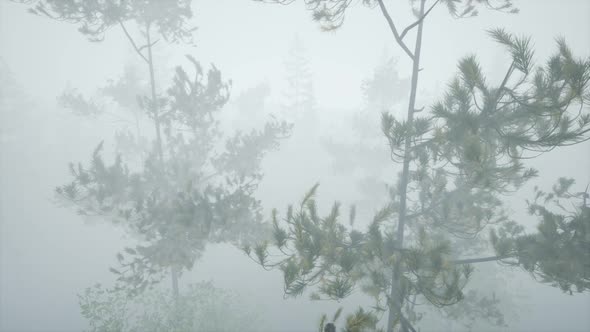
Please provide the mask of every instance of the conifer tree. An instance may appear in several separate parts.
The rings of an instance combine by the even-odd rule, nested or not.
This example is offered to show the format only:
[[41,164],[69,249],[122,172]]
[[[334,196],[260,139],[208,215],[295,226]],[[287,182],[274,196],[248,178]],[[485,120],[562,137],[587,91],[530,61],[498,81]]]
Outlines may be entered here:
[[113,85],[105,91],[121,104],[129,103],[129,93],[137,95],[138,106],[152,126],[151,145],[139,167],[128,167],[124,155],[118,154],[111,163],[103,159],[103,142],[95,148],[89,163],[70,163],[73,181],[56,189],[57,194],[64,202],[74,206],[81,215],[97,216],[123,226],[141,240],[138,246],[126,248],[117,255],[119,266],[110,270],[118,276],[118,287],[132,295],[138,294],[170,274],[172,281],[172,295],[179,298],[178,280],[183,271],[190,270],[209,242],[228,242],[239,243],[246,239],[252,239],[265,230],[260,224],[260,202],[253,196],[257,185],[261,179],[260,162],[266,152],[277,147],[279,140],[289,134],[290,126],[283,122],[274,121],[266,124],[263,129],[244,133],[239,132],[232,136],[224,135],[217,116],[229,99],[231,83],[224,80],[220,71],[213,65],[207,71],[192,55],[187,55],[189,70],[177,65],[172,81],[166,90],[156,77],[153,50],[164,43],[191,43],[193,28],[188,24],[192,16],[191,1],[126,1],[28,0],[23,2],[30,5],[30,12],[79,25],[78,30],[92,42],[101,42],[109,30],[119,28],[143,64],[149,78],[148,95],[141,95],[142,91],[126,91],[133,82],[119,82],[124,86]]
[[400,77],[397,67],[398,59],[390,56],[384,53],[380,62],[373,72],[371,76],[363,81],[361,88],[366,104],[367,112],[392,112],[394,106],[400,103],[403,99],[407,90],[408,80]]
[[[2,121],[2,131],[0,134],[0,141],[5,147],[8,142],[18,139],[19,127],[30,120],[26,119],[29,115],[27,110],[30,109],[30,102],[26,101],[27,97],[22,90],[8,66],[2,58],[0,58],[0,121]],[[13,121],[8,121],[9,117]]]
[[313,117],[313,113],[315,106],[315,94],[313,84],[312,74],[309,62],[306,56],[306,50],[302,40],[296,36],[291,47],[287,58],[285,61],[285,67],[287,74],[287,88],[284,93],[286,101],[285,107],[290,116],[297,118],[304,118]]
[[[402,164],[402,172],[390,193],[391,203],[378,212],[365,232],[354,229],[355,209],[350,211],[349,226],[339,221],[340,206],[337,202],[327,216],[320,216],[314,198],[317,184],[295,208],[290,206],[282,223],[277,212],[273,212],[274,237],[272,241],[245,247],[245,252],[266,268],[283,270],[286,295],[299,296],[307,287],[316,286],[311,298],[342,299],[359,287],[375,299],[375,312],[388,312],[387,330],[413,331],[416,320],[412,303],[416,296],[437,307],[450,306],[464,299],[463,289],[473,272],[472,263],[491,261],[510,261],[566,287],[572,284],[573,280],[557,282],[563,275],[556,272],[554,260],[543,261],[527,251],[545,248],[545,252],[560,252],[558,231],[540,236],[525,241],[520,233],[504,231],[492,239],[499,254],[495,256],[463,259],[461,255],[471,255],[472,251],[462,249],[461,238],[473,237],[492,225],[504,229],[512,222],[502,206],[502,195],[521,186],[536,175],[536,171],[525,167],[521,160],[532,157],[529,152],[545,152],[557,147],[579,143],[588,139],[590,126],[587,104],[589,95],[590,61],[574,57],[564,41],[559,38],[556,53],[542,66],[534,66],[530,39],[514,36],[501,29],[490,31],[490,35],[507,50],[512,58],[503,80],[494,84],[487,80],[474,55],[459,61],[459,73],[443,99],[426,112],[416,106],[423,33],[426,18],[437,6],[444,5],[454,17],[476,16],[478,6],[509,12],[517,12],[510,1],[410,1],[416,15],[415,22],[400,31],[383,0],[363,0],[363,4],[380,9],[397,43],[412,62],[411,84],[407,116],[402,120],[384,112],[382,119],[382,130],[388,142],[392,159]],[[324,30],[334,30],[341,26],[353,1],[305,0],[306,5]],[[587,290],[583,281],[590,271],[587,264],[574,264],[572,276],[580,290]],[[416,31],[413,51],[405,39],[412,30]],[[271,260],[270,246],[285,256],[279,260]],[[579,239],[574,246],[580,250],[588,245],[588,241]],[[284,4],[294,2],[289,0],[263,1]],[[579,211],[587,208],[586,201]],[[526,241],[525,248],[517,246]]]

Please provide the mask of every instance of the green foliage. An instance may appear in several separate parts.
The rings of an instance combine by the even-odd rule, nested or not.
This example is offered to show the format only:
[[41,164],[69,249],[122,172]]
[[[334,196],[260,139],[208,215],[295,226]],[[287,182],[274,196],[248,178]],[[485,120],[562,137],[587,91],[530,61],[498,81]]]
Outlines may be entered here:
[[342,332],[359,332],[380,331],[377,328],[378,318],[373,314],[369,312],[365,312],[362,308],[359,308],[354,314],[350,315],[346,318],[346,325]]
[[[529,39],[515,37],[501,30],[490,32],[496,40],[508,48],[512,62],[502,82],[495,86],[488,81],[474,55],[459,61],[459,74],[451,83],[443,101],[436,104],[429,115],[408,120],[400,120],[385,112],[382,117],[382,129],[389,143],[393,160],[409,163],[408,177],[390,188],[391,203],[377,213],[365,231],[351,229],[339,220],[339,205],[335,203],[332,213],[319,218],[314,198],[317,184],[306,196],[299,208],[288,212],[281,224],[273,214],[274,223],[282,230],[275,233],[277,246],[266,247],[265,257],[283,257],[275,261],[264,261],[264,268],[281,268],[285,277],[285,295],[298,296],[308,288],[314,288],[311,298],[339,300],[358,288],[375,299],[374,309],[378,311],[395,310],[401,312],[395,323],[408,326],[420,319],[413,307],[417,297],[440,309],[466,300],[463,291],[473,273],[473,267],[458,260],[457,256],[472,252],[471,248],[464,249],[461,240],[474,238],[489,226],[496,226],[503,231],[490,236],[501,259],[518,256],[518,264],[567,291],[572,284],[583,290],[586,286],[588,252],[583,233],[577,225],[575,236],[563,218],[550,217],[541,205],[534,205],[534,213],[544,216],[539,236],[523,236],[519,225],[509,219],[501,197],[519,188],[537,174],[536,170],[525,167],[522,162],[531,152],[545,152],[559,146],[574,144],[587,140],[590,130],[586,102],[590,72],[589,60],[575,59],[563,41],[558,41],[558,51],[544,67],[534,67]],[[470,293],[473,315],[480,315],[498,325],[504,324],[496,301],[487,297],[477,299]],[[402,248],[389,221],[401,215],[400,190],[405,180],[407,188],[404,205],[405,237]],[[569,182],[563,181],[557,191],[563,194]],[[580,213],[581,217],[570,219],[578,224],[587,216]],[[401,272],[396,282],[393,269]],[[565,257],[576,256],[575,263]]]
[[177,122],[196,131],[200,131],[207,132],[213,124],[213,120],[212,115],[218,112],[227,103],[230,93],[231,82],[224,82],[220,71],[213,65],[208,71],[205,78],[201,64],[191,55],[187,55],[186,58],[194,67],[194,74],[190,77],[186,70],[180,66],[176,67],[172,86],[168,89],[170,110],[163,122]]
[[540,218],[536,233],[526,234],[523,228],[510,224],[497,231],[492,233],[492,240],[497,254],[505,258],[507,264],[520,266],[542,282],[548,283],[568,293],[590,291],[590,285],[590,219],[590,207],[588,203],[588,192],[570,193],[574,179],[560,178],[558,182],[553,188],[552,192],[547,193],[536,189],[536,194],[533,201],[528,202],[530,214]]
[[[317,184],[305,196],[299,209],[280,223],[273,213],[273,224],[282,231],[275,233],[274,246],[270,246],[265,241],[254,246],[254,252],[246,251],[246,253],[255,255],[254,260],[266,268],[277,268],[283,272],[285,285],[285,295],[290,296],[299,296],[309,287],[316,287],[311,299],[325,299],[340,300],[350,295],[357,285],[362,286],[363,291],[375,298],[378,306],[385,298],[384,293],[390,285],[390,266],[396,260],[402,260],[409,273],[405,280],[407,296],[417,293],[424,295],[434,304],[441,306],[453,303],[461,299],[462,295],[460,290],[472,272],[469,268],[453,266],[450,261],[451,254],[448,242],[443,239],[433,238],[425,232],[421,233],[420,242],[414,246],[399,251],[391,233],[382,233],[382,224],[390,219],[396,211],[393,205],[387,206],[376,213],[366,232],[350,229],[339,221],[339,204],[335,204],[329,214],[323,218],[316,215],[314,196],[317,189]],[[277,257],[277,252],[285,258],[275,261],[268,261],[268,257]],[[278,252],[271,251],[273,247]]]
[[[358,288],[375,299],[375,312],[396,311],[397,323],[412,331],[410,324],[420,319],[412,310],[417,297],[436,307],[450,306],[466,299],[463,289],[472,275],[473,268],[456,260],[458,238],[474,238],[489,225],[499,226],[489,236],[501,260],[522,267],[543,280],[570,292],[588,290],[588,193],[572,194],[567,191],[573,181],[562,180],[550,195],[539,191],[529,212],[541,219],[537,234],[526,235],[520,225],[508,219],[500,195],[516,190],[538,173],[521,162],[533,152],[545,152],[557,147],[587,141],[590,130],[589,98],[590,60],[575,58],[563,39],[557,39],[557,52],[542,66],[535,66],[530,38],[518,37],[499,29],[490,31],[491,37],[508,49],[512,61],[501,83],[490,83],[474,55],[459,61],[457,77],[449,84],[447,95],[425,117],[413,116],[419,112],[411,102],[408,119],[402,120],[386,113],[382,117],[382,126],[393,160],[403,162],[405,168],[398,183],[390,187],[391,204],[376,213],[363,232],[352,228],[356,213],[350,212],[350,227],[340,221],[340,203],[335,203],[329,213],[321,217],[315,200],[316,184],[297,207],[290,207],[282,221],[273,211],[271,240],[243,245],[244,251],[265,268],[282,271],[286,296],[298,296],[313,287],[312,299],[341,300]],[[151,27],[155,27],[162,37],[173,41],[191,39],[187,21],[191,16],[190,1],[115,1],[41,0],[25,2],[35,3],[32,12],[79,24],[81,32],[94,41],[101,40],[109,27],[120,25],[139,55],[148,63],[151,76],[152,97],[140,97],[139,106],[155,124],[157,137],[140,170],[129,168],[121,155],[109,164],[102,157],[102,143],[97,147],[88,166],[71,164],[73,182],[57,188],[58,196],[78,207],[81,214],[97,215],[124,225],[140,236],[142,244],[116,255],[122,268],[110,269],[134,296],[160,280],[166,270],[190,269],[209,241],[255,242],[261,227],[260,204],[252,195],[262,175],[259,165],[264,152],[276,147],[278,140],[287,134],[291,126],[274,120],[262,130],[227,138],[221,131],[216,116],[228,100],[231,83],[223,80],[220,71],[214,66],[205,73],[199,62],[189,56],[194,74],[178,66],[171,87],[163,94],[157,95],[153,81]],[[362,0],[362,4],[371,7],[380,6],[397,41],[414,61],[419,61],[418,53],[413,55],[401,39],[438,4],[445,5],[453,17],[476,16],[478,6],[514,12],[511,1],[464,0],[438,0],[425,12],[421,1],[421,16],[399,35],[382,0]],[[304,0],[306,6],[325,31],[340,28],[352,0]],[[108,300],[83,304],[84,313],[108,329],[121,329],[119,304],[105,309]],[[347,318],[346,331],[374,330],[378,320],[373,312],[360,311]],[[123,24],[132,20],[146,36],[146,45],[137,46]],[[158,316],[140,330],[165,329],[171,325],[158,325],[166,316]],[[581,199],[584,203],[568,211],[559,199]],[[473,305],[495,309],[495,300],[483,299]],[[89,108],[77,94],[71,94],[68,102]],[[172,331],[182,321],[175,305]],[[499,318],[499,312],[488,310],[482,316]],[[389,221],[399,219],[397,232]],[[290,3],[294,0],[273,0],[265,2]],[[140,51],[145,48],[150,51],[148,58]]]
[[[347,332],[381,332],[381,329],[377,329],[377,325],[379,320],[377,316],[370,312],[366,312],[363,308],[359,307],[355,313],[346,316],[345,327],[340,331]],[[336,323],[342,312],[343,308],[341,306],[335,313],[332,319],[329,323],[326,323],[327,317],[325,314],[321,316],[318,332],[336,332]]]
[[[311,296],[316,299],[325,292],[338,281],[344,280],[362,284],[360,289],[376,298],[376,310],[390,311],[388,330],[393,331],[393,325],[402,323],[402,330],[413,330],[405,315],[416,321],[412,303],[419,297],[440,308],[464,300],[462,290],[474,269],[451,258],[464,253],[465,239],[473,239],[489,225],[499,225],[516,232],[519,226],[509,220],[500,196],[512,192],[537,175],[537,170],[524,167],[522,160],[557,147],[579,143],[589,139],[590,116],[587,112],[590,72],[589,60],[575,59],[563,40],[558,40],[558,52],[542,67],[535,67],[530,39],[511,35],[502,29],[489,31],[492,38],[507,48],[512,61],[503,80],[496,86],[487,80],[475,56],[469,56],[459,62],[459,75],[450,83],[446,96],[423,117],[415,107],[416,84],[412,87],[408,116],[403,120],[386,113],[382,115],[382,130],[388,141],[392,160],[403,164],[403,171],[398,182],[390,187],[392,215],[398,218],[398,235],[378,215],[365,232],[353,232],[340,223],[336,223],[337,234],[347,234],[333,237],[334,231],[315,226],[316,208],[303,207],[293,215],[290,210],[285,222],[293,227],[287,229],[289,241],[279,250],[287,258],[265,267],[293,265],[291,279],[310,286],[320,283],[319,292]],[[422,29],[421,23],[437,4],[445,5],[453,17],[477,16],[479,7],[516,13],[511,1],[462,0],[436,0],[425,6],[426,1],[411,0],[417,20],[399,31],[383,0],[361,1],[369,7],[378,6],[385,18],[396,41],[414,63],[412,82],[417,83],[419,70]],[[346,12],[354,2],[347,0],[306,0],[305,4],[324,30],[333,30],[342,26]],[[419,25],[414,54],[403,39],[406,33]],[[508,253],[516,246],[492,233],[492,240],[503,245]],[[496,308],[495,301],[482,301],[482,307]],[[293,0],[270,0],[265,2],[288,4]],[[489,309],[484,315],[491,318],[500,314]],[[338,264],[345,256],[347,269]]]
[[235,293],[216,288],[209,282],[205,282],[190,285],[185,293],[175,299],[170,291],[149,290],[134,298],[129,298],[125,293],[115,289],[107,289],[98,284],[93,287],[87,288],[84,293],[78,295],[82,314],[89,322],[89,332],[137,332],[176,331],[180,332],[199,331],[260,331],[260,313],[251,311]]
[[167,40],[175,41],[180,40],[190,40],[192,29],[188,27],[188,20],[192,17],[191,0],[174,0],[170,1],[148,0],[105,1],[97,0],[15,0],[22,3],[31,4],[30,13],[44,15],[57,20],[75,23],[79,25],[79,31],[93,41],[101,41],[104,37],[104,33],[113,26],[132,21],[141,26],[152,25],[156,27],[161,35]]
[[127,329],[126,305],[125,297],[113,291],[104,288],[98,284],[91,288],[87,288],[83,294],[78,296],[82,315],[87,319],[90,327],[89,331],[94,332],[121,331]]
[[226,90],[226,85],[214,83],[218,80],[209,78],[207,85],[201,82],[198,74],[193,81],[186,82],[185,70],[177,70],[177,76],[169,90],[169,101],[162,103],[168,107],[161,116],[168,148],[165,160],[160,161],[155,148],[150,153],[142,169],[133,172],[126,167],[121,157],[117,157],[114,164],[108,166],[102,156],[102,144],[95,151],[89,166],[78,165],[71,168],[74,179],[71,183],[57,188],[57,192],[64,200],[76,204],[81,214],[102,216],[115,222],[123,224],[134,232],[141,235],[144,243],[136,248],[136,254],[124,253],[130,259],[120,262],[124,268],[119,280],[131,285],[139,292],[161,277],[165,269],[174,266],[190,269],[205,247],[206,241],[241,241],[256,236],[262,228],[256,226],[260,219],[260,202],[253,197],[256,184],[261,178],[259,167],[264,152],[277,147],[277,140],[288,134],[289,126],[279,122],[268,123],[263,131],[254,131],[248,135],[238,134],[227,139],[225,150],[220,150],[216,141],[223,140],[213,116],[221,107],[218,98],[213,97],[216,91],[223,95]]
[[[254,192],[262,177],[260,164],[265,153],[278,147],[279,140],[289,135],[292,126],[275,119],[267,123],[263,130],[254,130],[246,134],[239,132],[232,136],[223,133],[218,118],[230,95],[231,81],[225,81],[220,71],[213,65],[206,71],[194,57],[186,55],[191,67],[177,66],[169,88],[163,94],[156,91],[152,48],[159,41],[151,39],[153,30],[168,41],[187,40],[192,36],[187,24],[192,15],[190,1],[24,1],[33,5],[31,12],[80,25],[80,31],[94,41],[100,41],[108,28],[119,25],[139,56],[146,62],[150,80],[150,96],[141,95],[147,90],[139,75],[130,70],[117,82],[112,82],[100,92],[111,97],[119,106],[137,109],[142,116],[154,125],[155,133],[150,140],[148,149],[142,150],[146,142],[140,138],[139,121],[136,117],[137,134],[134,140],[132,133],[118,134],[119,142],[125,140],[141,161],[132,167],[128,166],[130,155],[117,155],[111,163],[103,158],[103,144],[98,145],[87,165],[80,163],[70,165],[73,181],[55,189],[60,200],[74,206],[81,215],[97,216],[123,226],[138,238],[139,244],[117,255],[120,267],[110,270],[116,274],[121,287],[125,287],[132,296],[138,294],[160,281],[169,270],[179,273],[191,269],[209,242],[230,242],[238,244],[258,238],[266,232],[266,227],[261,224],[260,203],[254,196]],[[137,45],[124,24],[127,20],[135,23],[145,39],[146,45]],[[90,106],[77,92],[62,96],[62,101],[70,106]],[[138,95],[137,106],[133,106],[130,95]]]
[[120,106],[127,109],[132,109],[134,110],[138,107],[137,102],[137,95],[146,94],[149,88],[145,78],[137,67],[129,64],[126,64],[123,73],[119,78],[108,80],[106,85],[100,89],[101,94],[107,97],[109,97]]
[[[533,69],[531,59],[532,51],[526,38],[516,38],[501,29],[490,32],[497,41],[507,46],[512,57],[512,63],[503,80],[495,88],[487,81],[475,57],[470,55],[459,62],[459,75],[450,83],[448,92],[443,100],[433,106],[431,116],[415,119],[411,124],[395,119],[390,113],[382,116],[382,128],[389,142],[392,157],[399,162],[407,156],[416,169],[410,172],[409,191],[418,191],[419,203],[409,207],[410,214],[429,219],[423,226],[428,227],[439,226],[447,228],[449,232],[463,236],[474,236],[487,225],[506,221],[501,202],[496,196],[517,189],[537,174],[536,170],[525,167],[521,161],[533,152],[545,152],[559,146],[575,144],[587,140],[590,129],[585,97],[589,90],[590,60],[574,59],[564,42],[559,42],[557,54],[551,57],[546,66]],[[406,151],[406,139],[411,141],[411,151]]]
[[369,105],[369,107],[381,112],[391,111],[391,108],[402,100],[407,90],[409,83],[408,78],[400,78],[396,69],[397,61],[393,58],[388,58],[375,68],[371,77],[363,81],[361,88],[363,94],[366,101]]
[[513,59],[513,64],[516,69],[525,74],[529,74],[532,65],[533,57],[533,52],[530,45],[531,41],[529,37],[516,37],[502,29],[494,29],[489,31],[490,36],[499,43],[504,45],[510,52]]
[[103,107],[93,100],[89,100],[85,98],[82,94],[75,89],[70,89],[65,91],[62,95],[58,97],[58,105],[62,107],[71,109],[80,115],[87,116],[95,116],[103,112]]
[[[346,12],[355,2],[351,0],[304,0],[306,8],[312,12],[312,19],[319,24],[322,30],[327,31],[332,31],[341,27],[344,22]],[[437,0],[435,5],[439,3],[444,4],[447,8],[449,13],[454,17],[462,17],[475,16],[478,14],[477,7],[482,6],[492,10],[503,11],[511,13],[516,13],[519,11],[513,5],[511,0],[501,0],[493,2],[488,0]],[[362,0],[361,3],[370,8],[374,8],[379,4],[383,4],[383,0]],[[254,0],[266,3],[289,4],[295,2],[295,0]],[[418,0],[410,0],[411,4],[415,7]],[[418,16],[416,10],[413,11]]]

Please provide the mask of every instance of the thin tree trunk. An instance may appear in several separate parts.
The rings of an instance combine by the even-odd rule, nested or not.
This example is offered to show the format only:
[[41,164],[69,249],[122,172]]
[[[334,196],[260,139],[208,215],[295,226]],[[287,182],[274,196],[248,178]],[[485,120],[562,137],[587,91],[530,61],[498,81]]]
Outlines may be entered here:
[[[143,55],[140,48],[139,49],[122,22],[120,20],[119,23],[129,41],[137,53],[148,65],[150,78],[151,96],[151,103],[152,101],[151,109],[154,121],[155,127],[158,157],[160,165],[163,168],[163,144],[161,136],[161,127],[159,109],[157,98],[153,57],[152,48],[155,43],[152,43],[151,38],[151,22],[146,22],[146,40],[147,44],[144,46],[147,48],[148,56],[147,58]],[[177,302],[179,295],[179,290],[178,285],[179,275],[177,267],[173,266],[171,269],[172,289],[175,302]],[[136,126],[138,138],[139,143],[139,123],[136,117]]]
[[[403,248],[404,235],[407,207],[407,190],[409,179],[409,170],[410,162],[412,157],[410,151],[411,147],[410,132],[405,140],[403,167],[399,190],[400,190],[400,202],[399,219],[397,231],[397,247]],[[393,270],[392,283],[390,293],[390,300],[388,320],[387,331],[392,332],[397,315],[401,315],[403,303],[403,295],[401,291],[400,279],[403,272],[403,267],[399,258],[394,265]],[[414,53],[413,54],[413,62],[411,88],[407,116],[407,124],[410,129],[413,125],[415,109],[420,61],[423,26],[424,20],[421,20],[418,26]],[[420,17],[424,17],[424,10],[425,0],[421,0],[420,5]]]
[[152,47],[153,45],[151,41],[150,30],[150,24],[149,21],[146,25],[146,35],[147,41],[148,59],[148,63],[150,78],[151,93],[152,105],[152,110],[154,119],[157,142],[158,155],[160,163],[164,162],[163,161],[163,148],[162,144],[159,111],[155,83],[155,79],[153,62]]
[[178,280],[179,280],[178,269],[174,266],[172,267],[171,268],[171,272],[172,286],[173,294],[175,301],[178,299],[179,295],[179,291]]
[[[161,167],[163,167],[163,143],[161,137],[161,127],[159,115],[159,109],[156,91],[154,70],[152,48],[153,44],[151,40],[150,29],[150,24],[149,21],[146,25],[146,30],[147,48],[148,54],[147,61],[149,69],[151,90],[152,108],[155,126],[158,156]],[[178,270],[176,266],[171,266],[171,273],[172,289],[175,302],[178,300],[179,294],[179,289],[178,285],[179,275]]]

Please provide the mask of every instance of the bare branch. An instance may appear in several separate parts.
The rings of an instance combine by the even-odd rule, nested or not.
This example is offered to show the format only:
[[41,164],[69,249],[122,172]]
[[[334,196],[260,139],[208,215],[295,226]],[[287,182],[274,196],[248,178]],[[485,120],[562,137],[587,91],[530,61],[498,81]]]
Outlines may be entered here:
[[499,101],[502,96],[503,93],[507,83],[514,70],[514,61],[513,61],[510,66],[506,73],[506,74],[499,88],[498,89],[496,97],[496,103]]
[[468,264],[484,262],[496,261],[511,257],[512,256],[491,256],[489,257],[476,258],[466,259],[455,260],[451,261],[454,265]]
[[141,51],[146,48],[149,47],[153,47],[159,40],[158,38],[157,40],[151,43],[152,44],[147,44],[142,46],[137,49],[140,51]]
[[402,40],[392,19],[383,2],[383,0],[378,0],[378,3],[381,10],[388,23],[391,30],[397,42],[412,60],[414,60],[414,56],[407,46]]
[[147,63],[149,62],[147,58],[142,54],[140,49],[137,46],[133,39],[124,25],[122,21],[119,20],[119,23],[126,36],[139,56]]
[[404,40],[403,39],[408,32],[413,28],[422,22],[431,11],[440,1],[441,0],[436,0],[433,5],[429,8],[421,18],[416,21],[405,28],[402,32],[400,36],[400,39]]

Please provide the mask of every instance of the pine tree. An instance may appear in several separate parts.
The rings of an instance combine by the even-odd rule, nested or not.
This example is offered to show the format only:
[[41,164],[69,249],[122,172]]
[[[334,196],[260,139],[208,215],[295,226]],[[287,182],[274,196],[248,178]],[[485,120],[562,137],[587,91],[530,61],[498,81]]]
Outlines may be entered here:
[[313,116],[315,108],[315,96],[313,84],[312,74],[309,62],[306,56],[306,50],[302,41],[297,35],[294,40],[285,63],[285,67],[287,74],[287,88],[284,93],[286,101],[285,108],[289,116],[296,118],[302,118],[306,119]]
[[[220,70],[213,66],[206,71],[193,56],[187,55],[188,69],[177,65],[170,87],[161,91],[155,73],[154,47],[165,43],[190,43],[193,29],[188,24],[192,16],[191,1],[77,1],[42,0],[38,1],[20,1],[31,5],[30,12],[59,20],[77,24],[81,33],[93,42],[102,42],[107,31],[119,27],[145,67],[149,81],[149,94],[137,97],[139,108],[153,127],[151,145],[139,167],[128,167],[124,155],[116,155],[111,163],[103,159],[103,142],[95,148],[89,163],[70,164],[72,182],[55,189],[59,198],[77,209],[78,214],[96,216],[123,226],[141,240],[139,245],[125,249],[117,255],[119,266],[110,270],[117,276],[119,288],[132,296],[159,282],[167,275],[171,275],[173,297],[179,298],[178,280],[183,271],[190,270],[210,242],[239,242],[253,239],[265,230],[261,224],[260,203],[253,194],[261,178],[260,163],[265,153],[277,147],[280,139],[288,135],[291,127],[283,122],[273,121],[266,124],[263,129],[245,133],[239,132],[232,136],[224,135],[217,116],[229,99],[231,84],[223,79]],[[115,94],[123,90],[114,83],[105,93],[109,94],[121,104],[129,103],[129,94],[141,94],[143,91],[125,91],[127,95]],[[126,90],[132,82],[123,82]]]
[[374,70],[370,77],[364,80],[361,87],[366,104],[367,112],[392,112],[394,106],[400,103],[404,99],[409,80],[400,77],[397,67],[398,59],[390,56],[384,53],[380,63]]
[[19,128],[29,122],[31,103],[19,84],[8,66],[2,58],[0,58],[0,120],[2,124],[0,135],[0,142],[5,146],[9,142],[19,139],[21,133]]
[[[537,266],[538,256],[529,257],[531,265],[526,264],[527,251],[513,246],[523,239],[518,232],[500,234],[493,242],[497,245],[507,243],[509,256],[500,255],[464,260],[460,255],[470,255],[471,251],[457,250],[462,237],[473,237],[492,226],[502,229],[512,224],[502,204],[502,195],[521,186],[536,175],[537,171],[525,167],[521,160],[531,157],[530,151],[545,152],[560,146],[575,144],[589,139],[590,117],[587,111],[590,60],[574,57],[564,41],[559,38],[557,52],[542,66],[534,66],[530,39],[512,35],[501,29],[490,31],[490,35],[508,50],[511,60],[503,80],[495,85],[488,82],[474,55],[460,60],[458,77],[451,82],[445,97],[423,116],[416,106],[418,81],[425,19],[438,5],[445,5],[452,16],[461,17],[477,15],[477,6],[516,13],[510,1],[431,1],[427,7],[426,0],[412,1],[416,21],[400,31],[382,0],[364,0],[363,5],[378,7],[386,20],[396,42],[412,62],[411,84],[407,116],[402,120],[384,112],[381,129],[386,136],[392,158],[402,165],[402,171],[390,194],[391,203],[377,213],[365,232],[353,228],[355,209],[351,210],[349,221],[351,226],[339,222],[340,206],[337,202],[327,216],[319,216],[314,197],[317,184],[296,208],[289,207],[282,223],[273,212],[274,240],[244,248],[263,267],[283,270],[286,295],[298,296],[308,287],[316,286],[311,298],[342,299],[359,287],[375,299],[375,312],[388,312],[387,332],[398,326],[403,331],[414,330],[415,317],[412,303],[416,296],[437,307],[450,306],[464,300],[463,290],[473,271],[472,263],[491,261],[509,261],[541,274],[550,281],[563,278],[549,261],[541,267]],[[341,26],[351,1],[308,0],[304,1],[324,30],[334,30]],[[582,290],[586,290],[584,280],[590,266],[578,263],[571,268],[579,273],[568,274],[574,279],[561,284],[568,286],[573,282]],[[560,245],[543,240],[538,242],[528,240],[527,249],[552,248],[554,254],[560,251]],[[414,49],[410,48],[404,38],[416,29]],[[270,260],[270,246],[285,256],[279,260]],[[574,245],[581,250],[589,243],[581,238]],[[290,0],[273,0],[263,2],[292,3]],[[585,201],[581,211],[587,208]]]

